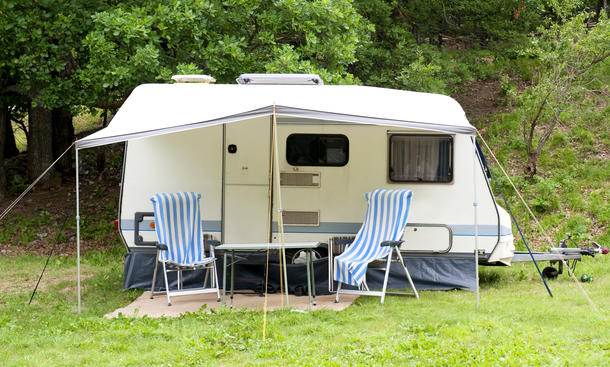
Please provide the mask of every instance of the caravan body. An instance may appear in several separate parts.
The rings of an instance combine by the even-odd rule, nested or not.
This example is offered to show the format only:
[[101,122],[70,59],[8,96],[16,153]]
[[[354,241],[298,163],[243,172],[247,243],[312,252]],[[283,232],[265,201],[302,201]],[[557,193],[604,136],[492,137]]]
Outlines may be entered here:
[[[153,247],[139,246],[134,242],[134,213],[152,211],[151,197],[158,192],[194,191],[202,194],[203,229],[206,234],[223,243],[278,242],[278,199],[281,194],[285,242],[316,241],[332,244],[336,239],[355,235],[361,225],[366,208],[364,193],[379,188],[407,188],[413,191],[412,207],[401,250],[407,258],[474,260],[476,227],[480,259],[486,263],[509,262],[514,248],[509,216],[495,201],[473,143],[474,128],[470,126],[457,102],[446,96],[355,86],[235,85],[174,84],[170,85],[145,85],[136,89],[114,119],[125,121],[138,119],[144,127],[148,118],[151,126],[130,131],[116,127],[114,131],[82,143],[84,147],[106,143],[123,133],[126,141],[120,204],[120,232],[130,256],[154,252]],[[144,241],[155,241],[154,231],[148,220],[138,224]],[[280,188],[273,185],[277,171],[273,154],[276,143]],[[264,106],[257,102],[262,94],[275,103]],[[476,187],[478,222],[475,227],[473,208]],[[130,263],[134,274],[147,264]],[[196,114],[207,109],[215,110],[202,117]]]

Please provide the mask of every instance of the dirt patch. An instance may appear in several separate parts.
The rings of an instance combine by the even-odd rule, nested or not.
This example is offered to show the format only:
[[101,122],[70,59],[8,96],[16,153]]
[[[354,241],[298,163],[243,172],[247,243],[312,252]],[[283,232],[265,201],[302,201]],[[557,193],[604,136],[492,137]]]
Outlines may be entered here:
[[[20,293],[26,291],[32,291],[35,287],[43,267],[45,263],[41,263],[40,269],[34,272],[16,271],[10,272],[2,278],[11,280],[0,280],[0,294],[9,294]],[[39,292],[62,283],[63,282],[74,282],[76,278],[76,267],[65,269],[47,269],[38,287]],[[81,264],[81,280],[88,279],[95,275],[95,271],[87,265]],[[66,293],[76,286],[68,286],[59,292]]]
[[[55,244],[51,242],[39,241],[36,242],[27,246],[0,244],[0,256],[17,256],[25,254],[34,254],[40,256],[48,256],[53,249],[53,256],[76,256],[77,250],[76,240],[72,240],[74,241]],[[115,242],[110,242],[107,240],[100,241],[88,240],[81,240],[81,254],[91,250],[103,250],[115,248],[120,240],[117,233]]]
[[[217,301],[217,297],[215,293],[189,295],[172,297],[172,305],[168,307],[166,294],[157,295],[150,300],[150,292],[145,292],[128,306],[116,310],[106,315],[105,318],[115,318],[120,315],[130,317],[177,317],[188,312],[196,312],[203,309],[207,313],[211,313],[215,309],[222,307],[222,303]],[[359,297],[355,295],[341,295],[339,303],[335,303],[335,295],[316,296],[316,305],[312,307],[313,311],[322,309],[340,311],[351,305]],[[263,310],[265,298],[255,294],[236,294],[234,300],[234,308],[240,310],[259,311]],[[289,299],[290,306],[297,310],[303,311],[308,310],[308,297],[296,297],[291,295]],[[280,294],[270,294],[267,299],[268,305],[268,310],[279,310],[283,305]]]
[[453,97],[458,101],[465,111],[468,119],[473,123],[479,123],[488,121],[489,117],[503,109],[504,106],[501,94],[500,81],[496,79],[490,79],[486,80],[480,80],[467,82],[461,87],[459,92]]
[[[476,125],[480,128],[485,128],[488,123],[490,117],[499,113],[508,111],[512,108],[506,101],[501,89],[501,81],[498,79],[488,79],[486,80],[478,80],[466,82],[460,87],[457,93],[453,96],[460,104],[464,110],[470,122]],[[511,83],[515,85],[517,94],[522,93],[527,87],[527,83],[521,79],[517,78],[510,78]]]

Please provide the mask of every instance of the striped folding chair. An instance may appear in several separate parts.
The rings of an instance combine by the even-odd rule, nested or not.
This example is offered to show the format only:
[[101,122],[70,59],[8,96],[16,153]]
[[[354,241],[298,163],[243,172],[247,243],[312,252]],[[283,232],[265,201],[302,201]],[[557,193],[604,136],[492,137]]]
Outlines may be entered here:
[[[201,195],[190,192],[181,193],[159,193],[150,198],[153,204],[155,220],[155,228],[158,241],[157,248],[157,259],[153,276],[151,292],[151,298],[153,298],[157,272],[158,264],[162,263],[168,306],[171,306],[171,296],[217,292],[217,300],[220,301],[220,295],[215,260],[214,249],[210,245],[210,255],[206,256],[204,245],[203,234],[201,227],[200,202]],[[202,288],[195,288],[183,289],[183,283],[182,272],[186,270],[197,270],[206,269]],[[168,284],[168,272],[177,272],[177,290],[170,290]],[[209,287],[205,286],[209,279]]]
[[[379,189],[368,193],[365,196],[368,205],[365,220],[351,245],[345,251],[334,260],[334,278],[338,283],[338,287],[335,301],[339,302],[339,293],[380,296],[382,304],[384,301],[393,253],[397,254],[396,259],[402,266],[416,298],[420,298],[403,260],[399,247],[404,242],[402,238],[405,228],[410,207],[412,194],[411,190],[383,190]],[[386,265],[382,291],[370,291],[366,283],[366,274],[369,263],[385,259]],[[358,287],[358,290],[341,289],[342,284]]]

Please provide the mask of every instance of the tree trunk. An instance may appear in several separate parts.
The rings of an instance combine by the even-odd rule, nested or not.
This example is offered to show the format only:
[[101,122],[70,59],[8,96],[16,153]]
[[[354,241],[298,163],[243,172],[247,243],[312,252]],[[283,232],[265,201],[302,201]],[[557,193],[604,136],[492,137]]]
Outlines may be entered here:
[[10,124],[10,120],[8,116],[8,107],[0,106],[0,199],[4,198],[6,194],[6,173],[4,165],[4,161],[6,138],[6,130],[5,125]]
[[[53,163],[53,146],[52,141],[53,137],[52,118],[52,114],[50,110],[42,107],[30,107],[28,111],[29,132],[28,149],[28,177],[30,181],[34,181],[39,176]],[[40,183],[44,186],[48,186],[54,173],[52,169],[41,179]]]
[[[57,159],[74,141],[74,134],[73,119],[70,111],[66,108],[59,108],[52,111],[52,127],[53,133],[52,135],[53,159]],[[73,176],[72,157],[71,151],[59,161],[56,166],[56,170],[61,173],[63,177]]]
[[533,178],[534,174],[535,176],[537,172],[537,166],[538,154],[534,151],[530,153],[528,153],[528,158],[527,163],[523,171],[531,177],[529,178]]
[[4,158],[10,158],[19,155],[19,150],[17,149],[11,120],[11,115],[9,107],[0,107],[1,109],[6,109],[6,121],[0,128],[3,128],[4,138],[3,150],[4,154]]

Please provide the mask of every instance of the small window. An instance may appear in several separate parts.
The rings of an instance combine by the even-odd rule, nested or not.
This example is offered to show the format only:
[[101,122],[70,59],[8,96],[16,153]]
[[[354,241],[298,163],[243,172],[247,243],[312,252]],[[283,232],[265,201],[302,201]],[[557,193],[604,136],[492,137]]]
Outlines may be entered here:
[[391,135],[390,140],[389,179],[394,182],[451,182],[453,169],[452,164],[452,137],[448,136],[414,135]]
[[345,166],[349,158],[349,143],[348,139],[345,135],[337,134],[290,134],[287,139],[286,158],[289,164],[295,166]]

